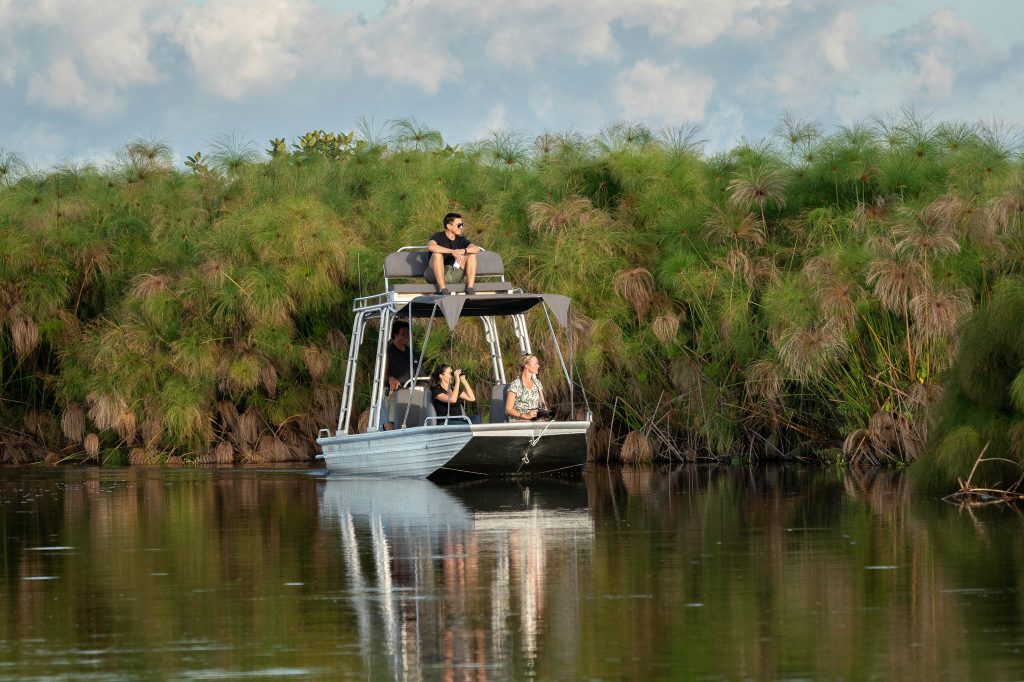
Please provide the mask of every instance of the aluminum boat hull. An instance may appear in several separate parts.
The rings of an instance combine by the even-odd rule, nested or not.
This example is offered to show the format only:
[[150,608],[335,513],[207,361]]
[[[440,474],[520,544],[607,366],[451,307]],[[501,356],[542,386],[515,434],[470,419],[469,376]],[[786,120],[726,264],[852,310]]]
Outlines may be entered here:
[[553,422],[523,422],[471,425],[423,426],[362,434],[323,437],[316,440],[323,453],[318,456],[332,472],[353,475],[423,478],[446,476],[510,477],[574,473],[586,462],[589,421],[557,421]]

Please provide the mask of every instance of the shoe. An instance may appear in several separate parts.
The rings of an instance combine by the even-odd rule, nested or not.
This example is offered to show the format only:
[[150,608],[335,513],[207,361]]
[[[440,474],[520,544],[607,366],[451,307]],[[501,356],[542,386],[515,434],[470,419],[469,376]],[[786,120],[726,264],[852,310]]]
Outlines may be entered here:
[[465,290],[465,294],[468,295],[473,295],[476,293],[474,288],[472,287],[467,287]]
[[441,288],[436,294],[444,296],[451,295],[451,291],[449,289],[445,288]]

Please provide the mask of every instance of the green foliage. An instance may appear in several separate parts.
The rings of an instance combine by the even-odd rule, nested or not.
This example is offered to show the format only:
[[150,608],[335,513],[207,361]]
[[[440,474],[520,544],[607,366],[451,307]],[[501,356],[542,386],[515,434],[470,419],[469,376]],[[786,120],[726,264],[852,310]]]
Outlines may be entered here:
[[[125,406],[119,427],[87,423],[105,447],[124,452],[142,443],[156,452],[201,458],[223,441],[242,459],[253,457],[262,435],[305,444],[320,397],[341,381],[341,355],[320,356],[328,331],[350,332],[352,296],[377,291],[382,256],[401,245],[423,243],[449,209],[464,213],[475,241],[504,255],[509,277],[524,288],[569,294],[584,319],[577,359],[605,427],[617,398],[642,407],[664,398],[674,430],[692,452],[730,458],[870,442],[881,462],[916,454],[930,424],[933,449],[914,467],[948,481],[960,475],[978,443],[1015,460],[1022,455],[1014,426],[1024,420],[1024,320],[1021,149],[1011,131],[954,123],[934,125],[909,113],[831,132],[787,116],[771,141],[744,141],[731,151],[708,158],[693,127],[656,132],[640,124],[616,123],[596,137],[549,133],[532,140],[505,130],[459,149],[415,119],[360,124],[356,133],[309,132],[292,141],[271,139],[265,157],[239,136],[220,136],[176,170],[167,146],[154,139],[129,142],[107,170],[70,165],[35,174],[16,155],[0,151],[0,415],[16,434],[30,411],[59,413],[102,396]],[[487,368],[468,333],[434,339],[427,350],[430,362],[456,353],[477,377]],[[958,336],[960,316],[983,302]]]

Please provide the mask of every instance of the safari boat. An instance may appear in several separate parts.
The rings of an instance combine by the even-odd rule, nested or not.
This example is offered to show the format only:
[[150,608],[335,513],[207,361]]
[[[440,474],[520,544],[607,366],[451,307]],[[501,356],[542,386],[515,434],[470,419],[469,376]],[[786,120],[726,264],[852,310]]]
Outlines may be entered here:
[[[384,292],[358,298],[353,303],[354,318],[337,429],[321,429],[317,441],[327,469],[341,474],[425,478],[453,476],[500,477],[545,475],[577,472],[586,461],[588,432],[592,415],[581,387],[577,388],[574,373],[570,300],[563,295],[528,293],[506,280],[501,256],[494,251],[481,251],[477,257],[477,279],[474,295],[466,295],[462,284],[447,285],[454,295],[440,295],[422,279],[431,255],[421,247],[404,247],[384,258]],[[435,415],[426,377],[415,377],[395,392],[393,430],[385,430],[380,426],[386,386],[386,353],[393,321],[401,319],[410,322],[409,367],[423,367],[423,354],[433,326],[443,320],[452,331],[458,324],[481,323],[491,362],[490,416],[487,423],[472,424],[467,417],[445,418]],[[555,412],[571,419],[543,421],[508,421],[504,409],[509,382],[505,369],[499,326],[511,327],[511,337],[505,343],[517,346],[520,354],[533,353],[525,314],[532,310],[542,311],[558,358],[544,358],[547,366],[560,368],[568,387],[568,402]],[[377,327],[373,375],[370,382],[369,418],[365,433],[350,432],[361,347],[373,322]],[[568,357],[560,349],[558,327],[567,339]],[[417,340],[421,349],[418,364],[412,354]],[[508,318],[512,324],[498,326],[499,318]],[[426,320],[426,325],[410,324],[416,320]],[[416,327],[425,327],[418,339]]]

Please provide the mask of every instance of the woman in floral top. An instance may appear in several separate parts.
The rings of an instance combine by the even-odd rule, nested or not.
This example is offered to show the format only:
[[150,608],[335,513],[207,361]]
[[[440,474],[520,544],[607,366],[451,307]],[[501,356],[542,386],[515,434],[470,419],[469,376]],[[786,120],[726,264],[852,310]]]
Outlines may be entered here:
[[506,400],[505,410],[509,420],[531,420],[538,417],[538,411],[545,402],[543,394],[543,387],[537,376],[540,366],[537,357],[531,354],[523,356],[520,362],[520,376],[510,384]]

